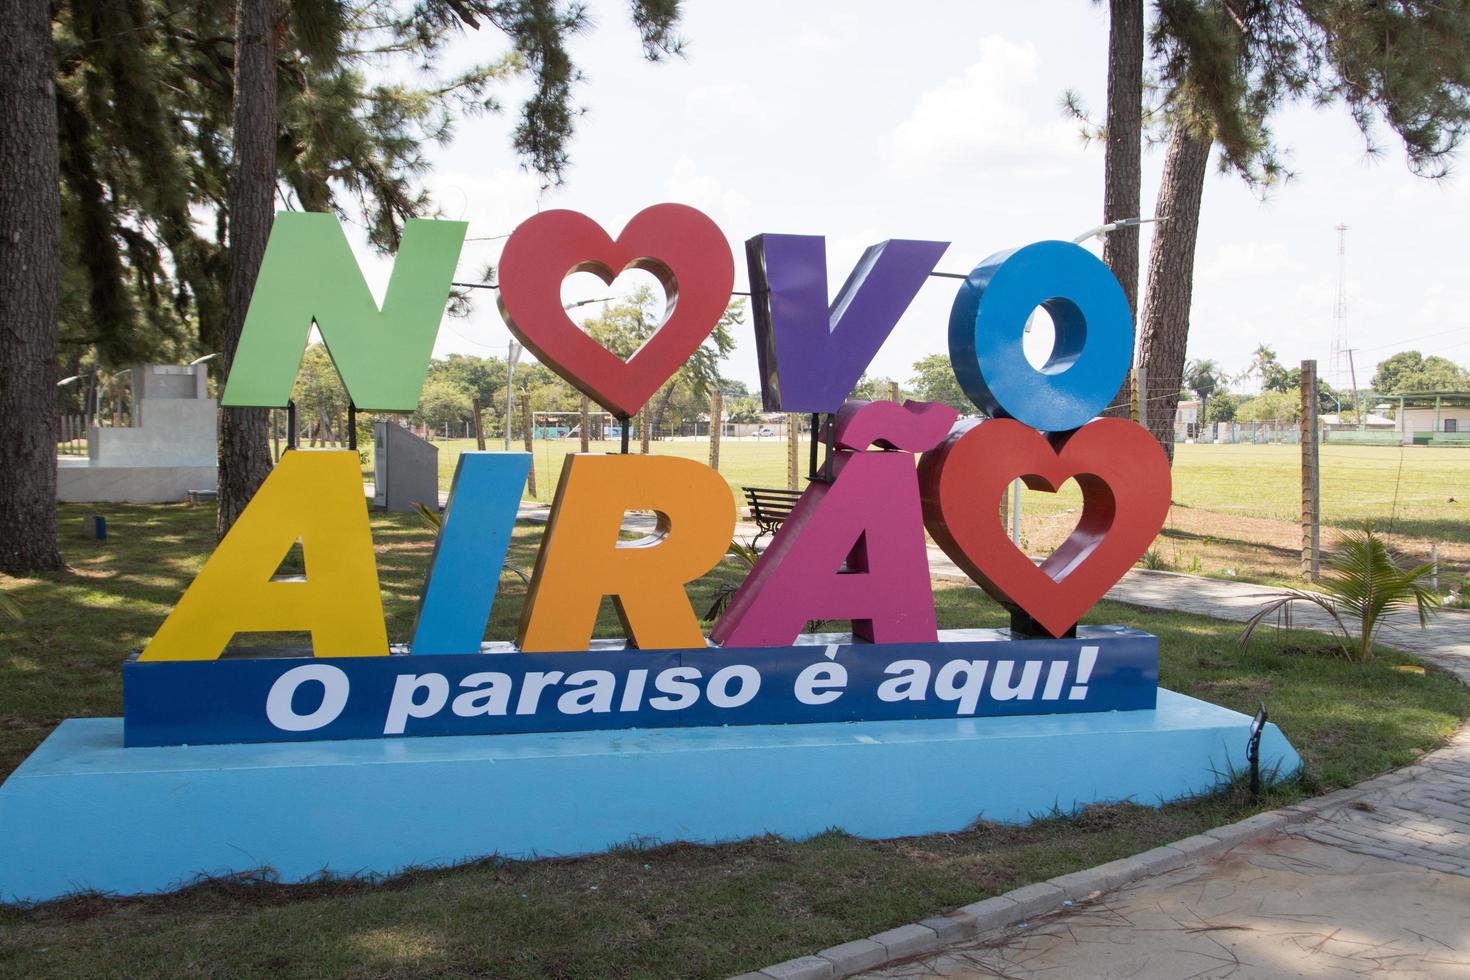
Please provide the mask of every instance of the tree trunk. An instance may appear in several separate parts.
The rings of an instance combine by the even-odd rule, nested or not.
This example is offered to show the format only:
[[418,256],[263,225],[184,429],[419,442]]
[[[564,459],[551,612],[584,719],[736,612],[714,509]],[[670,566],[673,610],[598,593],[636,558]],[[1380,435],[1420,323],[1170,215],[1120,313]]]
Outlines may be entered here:
[[46,0],[3,0],[0,4],[0,442],[5,458],[0,470],[0,571],[17,575],[65,568],[57,546],[56,487],[57,368],[60,198],[56,101],[53,87],[50,5]]
[[[1142,0],[1110,0],[1110,19],[1105,162],[1104,223],[1141,216],[1142,81],[1144,50],[1144,13]],[[1136,225],[1111,232],[1103,240],[1103,260],[1121,283],[1136,321],[1138,305],[1140,230]],[[1125,382],[1103,415],[1128,418],[1131,400],[1131,379]]]
[[[236,0],[236,52],[233,101],[233,157],[229,194],[229,260],[226,284],[223,369],[227,378],[271,228],[276,180],[275,151],[277,123],[273,0]],[[230,408],[220,411],[218,533],[222,539],[271,470],[266,409]]]
[[679,381],[675,380],[665,385],[661,393],[650,422],[651,435],[655,435],[661,430],[663,417],[677,387]]
[[1148,398],[1147,423],[1172,460],[1174,424],[1187,347],[1192,284],[1202,192],[1212,142],[1189,133],[1184,125],[1176,125],[1169,142],[1157,204],[1158,212],[1169,219],[1155,230],[1149,259],[1146,300],[1142,316],[1141,363],[1145,371],[1146,387],[1139,399]]

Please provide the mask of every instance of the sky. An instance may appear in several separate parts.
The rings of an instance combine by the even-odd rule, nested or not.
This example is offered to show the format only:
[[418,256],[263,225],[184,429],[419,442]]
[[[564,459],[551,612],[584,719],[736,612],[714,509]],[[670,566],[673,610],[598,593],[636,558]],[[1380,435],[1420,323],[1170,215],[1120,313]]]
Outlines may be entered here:
[[[923,4],[685,0],[686,56],[647,64],[624,4],[592,0],[596,29],[573,40],[570,52],[587,77],[576,93],[581,107],[564,186],[543,190],[515,159],[510,139],[524,87],[511,83],[502,93],[503,113],[461,121],[453,144],[431,148],[426,184],[445,217],[470,222],[458,278],[473,278],[498,256],[505,234],[540,209],[567,208],[583,212],[614,233],[637,211],[664,200],[686,203],[706,212],[724,232],[736,257],[736,290],[747,290],[743,242],[762,232],[826,236],[829,289],[836,290],[866,246],[892,237],[951,241],[938,270],[965,273],[992,254],[1043,239],[1070,239],[1101,222],[1103,154],[1059,108],[1068,89],[1099,115],[1105,108],[1107,9],[1084,0],[1036,0],[1027,4],[928,1]],[[1333,347],[1354,348],[1358,381],[1365,386],[1377,361],[1409,347],[1470,363],[1470,277],[1454,272],[1463,262],[1470,189],[1462,176],[1436,181],[1411,175],[1397,137],[1384,126],[1376,136],[1387,152],[1370,159],[1361,135],[1341,107],[1289,107],[1272,121],[1297,178],[1262,199],[1235,177],[1211,172],[1204,190],[1188,354],[1242,373],[1258,343],[1271,344],[1285,365],[1316,357],[1325,380],[1349,388],[1349,364]],[[930,279],[873,361],[869,373],[907,380],[918,357],[944,351],[954,280]],[[434,352],[504,356],[509,334],[488,291],[478,291],[471,315],[445,319]],[[607,287],[588,273],[570,277],[562,290],[566,301],[622,294],[653,278],[634,271]],[[759,388],[753,328],[747,320],[724,373]],[[488,28],[455,42],[452,63],[497,58],[505,39]],[[1165,151],[1160,146],[1144,152],[1143,210],[1151,216]],[[1346,224],[1346,317],[1340,328],[1333,312],[1339,284],[1338,224]],[[363,247],[358,253],[380,297],[392,264]]]

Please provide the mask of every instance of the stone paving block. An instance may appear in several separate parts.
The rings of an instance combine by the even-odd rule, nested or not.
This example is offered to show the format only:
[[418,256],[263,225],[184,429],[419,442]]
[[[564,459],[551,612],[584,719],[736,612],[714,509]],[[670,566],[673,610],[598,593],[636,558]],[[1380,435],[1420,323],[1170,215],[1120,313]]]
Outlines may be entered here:
[[971,917],[975,923],[976,933],[980,934],[1008,927],[1020,916],[1028,914],[1009,898],[1004,896],[997,896],[962,907],[959,911]]
[[1100,867],[1088,869],[1049,879],[1049,883],[1062,890],[1066,898],[1075,901],[1083,901],[1097,893],[1108,891],[1111,887],[1106,873]]
[[941,945],[946,945],[970,938],[976,933],[975,919],[961,912],[954,912],[920,920],[918,924],[934,931]]
[[1135,862],[1143,867],[1140,873],[1119,881],[1118,886],[1141,877],[1163,874],[1189,863],[1189,858],[1184,852],[1172,846],[1164,845],[1141,853],[1133,857],[1112,863],[1123,865]]
[[860,939],[845,943],[820,951],[817,956],[830,961],[833,966],[833,976],[844,977],[882,964],[890,958],[884,946],[869,939]]
[[1205,835],[1218,839],[1228,847],[1232,847],[1265,834],[1281,830],[1289,824],[1286,817],[1277,813],[1269,812],[1260,814],[1239,822],[1205,831]]
[[1212,856],[1223,849],[1223,842],[1215,837],[1200,834],[1172,842],[1168,846],[1179,851],[1190,860],[1197,860]]
[[770,975],[763,972],[749,972],[737,976],[728,978],[728,980],[770,980]]
[[804,956],[763,968],[757,976],[763,975],[771,980],[831,980],[835,975],[832,961],[816,956]]
[[1004,897],[1016,904],[1024,917],[1051,911],[1068,897],[1062,889],[1047,882],[1039,882],[1006,893]]
[[886,948],[889,960],[932,952],[941,946],[934,930],[916,923],[912,923],[868,937]]

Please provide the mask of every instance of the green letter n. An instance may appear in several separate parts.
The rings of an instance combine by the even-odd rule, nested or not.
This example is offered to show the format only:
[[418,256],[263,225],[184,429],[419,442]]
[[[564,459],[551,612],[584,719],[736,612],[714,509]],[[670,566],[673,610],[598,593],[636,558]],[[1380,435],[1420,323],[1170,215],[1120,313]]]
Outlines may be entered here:
[[284,407],[288,401],[314,321],[351,399],[358,408],[383,411],[413,412],[417,405],[467,227],[463,222],[410,219],[406,223],[382,309],[378,308],[336,216],[324,213],[282,212],[276,215],[221,402],[224,406]]

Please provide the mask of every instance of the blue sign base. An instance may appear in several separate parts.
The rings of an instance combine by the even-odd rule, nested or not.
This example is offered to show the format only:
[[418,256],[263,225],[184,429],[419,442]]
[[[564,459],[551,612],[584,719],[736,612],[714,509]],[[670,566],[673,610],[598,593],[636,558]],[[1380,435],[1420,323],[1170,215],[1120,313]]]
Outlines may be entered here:
[[628,650],[621,641],[595,641],[589,651],[520,654],[507,644],[487,644],[482,654],[313,658],[310,653],[200,661],[126,661],[123,670],[125,737],[128,747],[452,735],[495,735],[582,730],[873,721],[1153,709],[1158,675],[1158,640],[1150,634],[1120,626],[1083,626],[1075,638],[1014,640],[1005,629],[941,630],[937,644],[855,644],[849,634],[806,634],[790,647]]
[[[47,900],[85,889],[125,894],[165,891],[196,878],[270,867],[289,883],[321,874],[390,874],[408,867],[446,865],[489,854],[518,858],[598,852],[630,840],[720,842],[772,832],[800,839],[834,827],[871,839],[959,830],[978,818],[1017,823],[1058,808],[1125,799],[1152,805],[1209,790],[1227,769],[1244,770],[1250,717],[1160,688],[1155,709],[1075,714],[331,741],[124,748],[121,718],[65,720],[0,788],[0,900]],[[1301,760],[1275,725],[1268,725],[1261,744],[1261,765],[1292,773]]]

